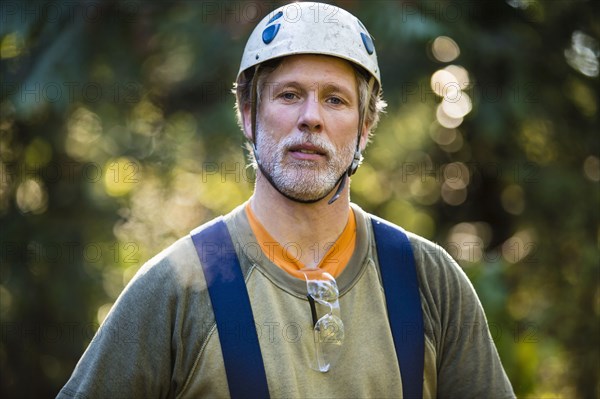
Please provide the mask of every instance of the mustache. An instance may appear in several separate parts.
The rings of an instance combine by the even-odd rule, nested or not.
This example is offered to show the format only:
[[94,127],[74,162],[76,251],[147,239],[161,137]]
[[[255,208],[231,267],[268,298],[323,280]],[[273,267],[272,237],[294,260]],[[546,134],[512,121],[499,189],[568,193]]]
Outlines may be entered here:
[[335,146],[328,140],[319,134],[309,133],[303,133],[302,135],[294,136],[287,137],[280,142],[280,146],[283,150],[288,151],[293,148],[306,144],[309,144],[317,148],[318,152],[324,153],[328,157],[335,154],[336,150]]

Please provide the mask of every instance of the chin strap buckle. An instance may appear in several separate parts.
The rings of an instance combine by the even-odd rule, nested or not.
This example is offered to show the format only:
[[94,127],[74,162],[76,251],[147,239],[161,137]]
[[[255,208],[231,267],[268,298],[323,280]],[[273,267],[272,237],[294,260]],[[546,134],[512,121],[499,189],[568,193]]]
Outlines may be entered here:
[[354,156],[351,164],[349,168],[348,169],[348,176],[351,176],[356,173],[356,172],[362,161],[362,156],[361,152],[357,149],[354,154]]

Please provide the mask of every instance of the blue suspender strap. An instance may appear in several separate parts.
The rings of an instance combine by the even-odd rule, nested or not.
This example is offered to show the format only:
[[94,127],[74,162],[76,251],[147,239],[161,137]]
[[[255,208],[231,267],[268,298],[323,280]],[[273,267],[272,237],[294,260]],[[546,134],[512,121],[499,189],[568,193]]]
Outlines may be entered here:
[[386,221],[372,216],[372,222],[376,243],[380,269],[386,301],[389,320],[400,368],[403,390],[403,398],[411,399],[422,398],[424,359],[424,332],[422,311],[419,290],[419,286],[413,254],[408,238],[402,230]]
[[268,386],[250,302],[243,274],[230,235],[224,222],[220,217],[207,226],[202,226],[190,233],[203,269],[214,313],[222,351],[231,398],[269,398]]

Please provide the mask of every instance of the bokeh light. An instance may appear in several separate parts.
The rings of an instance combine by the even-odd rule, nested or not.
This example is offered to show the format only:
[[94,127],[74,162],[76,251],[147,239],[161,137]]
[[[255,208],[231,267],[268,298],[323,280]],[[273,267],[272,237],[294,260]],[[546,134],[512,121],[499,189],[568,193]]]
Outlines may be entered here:
[[47,193],[42,182],[34,179],[27,179],[19,184],[16,193],[16,203],[21,212],[26,213],[40,214],[46,211],[48,203]]
[[459,65],[447,65],[443,70],[452,74],[455,80],[458,84],[461,89],[464,90],[470,86],[471,84],[468,71],[463,67]]
[[446,182],[443,182],[441,189],[441,196],[445,203],[449,205],[456,206],[460,205],[466,201],[467,197],[467,190],[464,188],[457,189],[452,187]]
[[464,92],[460,91],[455,91],[451,97],[444,97],[442,104],[442,109],[445,114],[451,118],[457,120],[466,116],[472,109],[472,103],[469,95]]
[[3,37],[0,43],[0,58],[5,59],[14,58],[20,56],[25,49],[24,37],[18,32],[11,32]]
[[594,38],[580,31],[575,31],[572,35],[571,47],[565,50],[564,54],[569,65],[583,74],[590,77],[597,77],[599,73],[599,65],[600,47],[598,41]]
[[460,261],[471,263],[475,263],[480,261],[484,258],[485,251],[491,239],[492,230],[488,223],[482,222],[462,222],[453,226],[449,231],[445,247],[454,258]]
[[470,84],[469,73],[464,67],[457,65],[448,65],[447,67],[438,70],[433,73],[430,80],[430,85],[433,92],[443,99],[436,110],[436,118],[439,124],[449,129],[458,127],[463,122],[463,118],[472,111],[473,105],[470,97],[465,90],[469,88]]
[[536,233],[530,229],[525,229],[517,232],[502,244],[502,257],[508,262],[514,264],[521,261],[534,251],[537,247]]
[[430,128],[430,135],[433,141],[438,144],[440,148],[449,153],[458,152],[463,146],[463,139],[462,134],[459,129],[454,128],[450,128],[440,125],[438,120],[438,122],[434,122]]
[[82,106],[73,111],[67,123],[67,136],[65,144],[65,148],[69,156],[77,160],[83,161],[87,161],[91,159],[96,159],[94,155],[99,147],[98,143],[101,139],[103,131],[100,117],[95,113]]
[[600,182],[600,160],[597,156],[591,155],[584,160],[583,167],[584,174],[586,178],[594,182]]
[[454,40],[449,37],[445,36],[439,36],[432,41],[431,50],[432,54],[435,58],[437,60],[441,62],[450,62],[456,59],[460,54],[460,48]]
[[525,209],[525,194],[523,188],[517,184],[513,184],[506,187],[503,191],[501,195],[501,201],[502,205],[506,212],[510,214],[517,215],[521,214]]
[[105,190],[108,195],[115,197],[123,196],[129,193],[142,178],[140,165],[138,161],[132,158],[123,157],[113,159],[109,159],[105,164],[103,168],[103,181]]
[[443,102],[437,106],[436,111],[436,119],[440,125],[446,128],[451,129],[455,128],[461,125],[463,121],[463,117],[453,117],[447,114],[444,109]]
[[523,123],[521,132],[518,138],[520,144],[526,154],[528,159],[532,161],[543,165],[548,164],[556,158],[558,151],[552,139],[553,133],[552,123],[550,121],[531,118]]
[[461,87],[459,82],[455,75],[448,71],[444,69],[440,69],[433,74],[431,78],[431,88],[437,95],[441,97],[445,97],[449,96],[454,98],[461,90]]

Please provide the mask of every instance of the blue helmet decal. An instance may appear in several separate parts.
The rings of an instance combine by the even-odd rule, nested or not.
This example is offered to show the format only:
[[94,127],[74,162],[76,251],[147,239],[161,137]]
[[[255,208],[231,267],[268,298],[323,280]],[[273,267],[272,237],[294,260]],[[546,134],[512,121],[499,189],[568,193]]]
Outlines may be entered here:
[[267,25],[271,24],[274,21],[278,19],[283,16],[283,12],[281,11],[280,11],[274,15],[267,23]]
[[372,55],[374,51],[374,44],[371,37],[366,28],[361,21],[357,18],[356,20],[359,26],[364,32],[360,32],[360,34],[361,38],[366,50],[369,55]]
[[262,39],[265,44],[271,43],[277,34],[281,25],[278,23],[274,25],[269,25],[273,22],[283,16],[283,12],[280,11],[274,15],[267,23],[268,26],[264,30],[262,34]]
[[360,34],[364,45],[366,50],[370,55],[373,54],[374,50],[374,44],[370,36],[369,35],[362,32]]
[[274,25],[269,26],[263,31],[262,35],[262,39],[265,44],[269,44],[274,39],[278,32],[281,25],[280,24],[276,24]]

